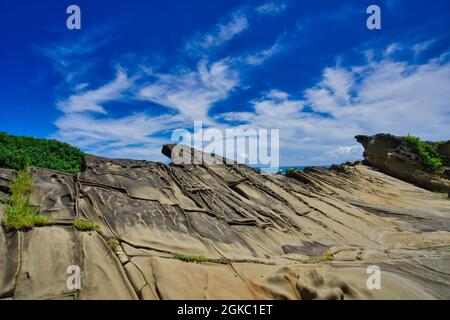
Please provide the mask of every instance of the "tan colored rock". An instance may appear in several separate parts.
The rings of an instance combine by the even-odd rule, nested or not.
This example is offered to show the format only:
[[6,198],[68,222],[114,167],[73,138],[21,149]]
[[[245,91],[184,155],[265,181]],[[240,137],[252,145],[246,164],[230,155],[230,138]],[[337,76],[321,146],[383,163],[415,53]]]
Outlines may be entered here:
[[199,264],[182,262],[172,259],[151,258],[151,263],[155,279],[161,299],[185,299],[189,300],[210,299],[218,300],[225,299],[254,299],[258,297],[242,280],[233,270],[230,266],[218,264]]
[[82,283],[82,288],[79,293],[79,299],[97,299],[120,300],[137,299],[138,297],[135,290],[131,284],[120,262],[104,240],[96,233],[84,233],[78,233],[83,259],[82,270],[83,274]]
[[[42,205],[40,213],[52,217],[57,225],[33,229],[28,232],[0,232],[0,261],[0,299],[322,299],[434,299],[450,298],[450,277],[446,268],[450,262],[450,204],[445,195],[428,191],[360,164],[351,164],[329,170],[315,168],[303,171],[301,176],[265,176],[244,165],[166,165],[154,162],[99,158],[88,156],[86,171],[72,176],[34,168],[35,182],[32,197],[32,205]],[[366,267],[377,264],[382,271],[382,289],[368,290]],[[70,225],[75,218],[88,218],[101,226],[101,232],[79,232]],[[81,271],[81,288],[73,289],[67,288],[67,266],[79,266]],[[14,178],[14,171],[0,169],[0,192],[7,196],[9,181]],[[120,246],[113,251],[109,239],[120,239]]]
[[18,255],[19,259],[21,260],[14,295],[14,299],[57,299],[68,296],[76,297],[77,293],[76,289],[67,287],[67,281],[70,275],[67,272],[68,267],[73,265],[81,267],[81,258],[77,246],[77,235],[73,232],[72,228],[52,227],[38,228],[26,233],[17,233],[21,240]]
[[[388,174],[426,189],[434,191],[445,191],[446,193],[450,191],[450,181],[448,175],[444,174],[440,171],[436,170],[431,172],[422,164],[418,156],[404,150],[405,141],[404,138],[386,134],[380,134],[373,136],[356,136],[357,141],[361,143],[365,150],[364,155],[365,161],[374,167]],[[447,156],[449,140],[444,144],[439,146],[438,151],[443,156],[444,163],[449,161]]]

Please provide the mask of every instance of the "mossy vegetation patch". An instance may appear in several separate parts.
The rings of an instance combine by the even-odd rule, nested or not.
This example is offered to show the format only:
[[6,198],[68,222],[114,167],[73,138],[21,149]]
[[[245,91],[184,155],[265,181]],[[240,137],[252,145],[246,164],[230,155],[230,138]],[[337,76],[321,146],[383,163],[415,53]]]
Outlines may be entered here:
[[74,219],[73,226],[78,230],[84,232],[91,231],[95,231],[100,232],[100,228],[95,222],[85,219],[76,219],[75,221]]
[[35,138],[31,137],[15,136],[0,132],[0,167],[20,170],[27,166],[32,166],[59,171],[69,173],[76,173],[82,171],[85,165],[85,155],[79,149],[68,144],[60,142],[56,140]]
[[203,256],[187,255],[176,254],[175,257],[176,258],[184,262],[192,263],[196,263],[207,262],[208,260],[208,258]]

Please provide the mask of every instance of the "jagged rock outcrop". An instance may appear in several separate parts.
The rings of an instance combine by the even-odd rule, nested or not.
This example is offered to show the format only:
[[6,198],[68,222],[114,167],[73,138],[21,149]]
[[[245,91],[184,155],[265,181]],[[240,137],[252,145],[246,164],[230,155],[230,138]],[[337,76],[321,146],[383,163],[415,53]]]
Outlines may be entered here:
[[437,150],[444,162],[444,167],[431,172],[421,162],[417,155],[407,151],[403,147],[406,143],[404,138],[395,136],[388,134],[379,134],[372,136],[368,136],[360,135],[355,137],[357,141],[361,143],[365,149],[364,154],[364,158],[367,163],[383,172],[392,176],[432,191],[446,192],[450,189],[449,171],[449,167],[450,151],[450,141],[440,145]]
[[[0,298],[9,299],[313,299],[421,299],[450,298],[450,203],[443,195],[418,188],[362,165],[346,166],[344,171],[317,169],[306,170],[300,176],[262,175],[252,168],[238,164],[193,165],[167,165],[156,162],[101,158],[90,156],[86,158],[86,171],[73,175],[34,168],[35,184],[30,202],[56,223],[52,226],[36,228],[28,232],[9,232],[0,228]],[[376,265],[381,269],[381,289],[371,290],[367,286],[367,266]],[[100,232],[79,232],[71,225],[76,218],[90,219],[100,225]],[[78,266],[81,271],[81,288],[67,287],[68,266]],[[0,169],[0,199],[8,193],[8,184],[15,176],[14,170]],[[182,256],[203,257],[196,263],[184,262]],[[119,245],[111,247],[110,239],[119,239]],[[164,153],[171,155],[167,146]]]

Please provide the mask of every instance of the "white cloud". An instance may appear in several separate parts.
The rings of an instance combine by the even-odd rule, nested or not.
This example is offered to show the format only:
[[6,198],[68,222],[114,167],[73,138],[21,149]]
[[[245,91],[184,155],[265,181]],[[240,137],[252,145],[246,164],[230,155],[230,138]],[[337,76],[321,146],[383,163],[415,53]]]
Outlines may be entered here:
[[414,54],[417,55],[418,55],[430,48],[436,41],[436,39],[431,39],[433,40],[430,40],[415,44],[413,47]]
[[288,7],[287,3],[283,2],[267,2],[255,8],[256,12],[261,15],[270,15],[275,16],[273,15],[278,15],[285,11]]
[[338,146],[327,153],[331,158],[336,159],[340,159],[343,157],[350,157],[348,158],[360,157],[364,149],[360,144],[356,144],[358,145],[344,146]]
[[139,93],[142,98],[167,107],[175,109],[187,118],[194,120],[202,120],[206,121],[208,118],[208,111],[213,104],[228,97],[229,93],[239,84],[239,74],[231,65],[232,61],[226,59],[210,64],[205,60],[201,60],[198,64],[196,70],[186,70],[169,74],[155,74],[156,81],[148,84],[141,88]]
[[254,113],[250,112],[229,112],[225,113],[221,113],[214,118],[227,121],[245,121],[243,122],[249,121],[254,117]]
[[393,43],[391,44],[386,48],[385,53],[384,51],[385,56],[389,56],[396,52],[397,51],[401,49],[400,45],[397,43]]
[[217,34],[210,34],[206,36],[204,44],[205,47],[208,47],[222,44],[223,42],[228,41],[248,28],[248,21],[246,17],[241,15],[235,15],[230,22],[224,25],[219,25]]
[[55,124],[58,128],[58,132],[53,137],[78,146],[84,149],[86,152],[101,155],[115,157],[128,157],[137,159],[150,158],[152,159],[159,158],[161,145],[168,142],[160,138],[153,137],[154,134],[160,133],[183,125],[181,118],[177,116],[164,115],[156,117],[151,117],[143,113],[133,115],[117,119],[111,118],[97,118],[92,115],[86,114],[69,114],[64,116],[57,120]]
[[305,93],[307,100],[311,106],[318,112],[329,112],[341,106],[348,105],[350,98],[350,89],[354,83],[355,79],[353,74],[339,67],[327,68],[324,70],[322,79],[316,87],[306,90]]
[[259,51],[258,51],[247,56],[243,59],[245,63],[249,64],[250,65],[259,65],[263,64],[266,60],[277,54],[281,52],[283,48],[281,37],[277,39],[273,45],[266,49]]
[[248,20],[246,16],[240,12],[232,13],[230,20],[225,23],[217,24],[213,32],[207,33],[202,33],[198,34],[192,39],[186,43],[186,50],[192,54],[197,55],[204,55],[208,50],[216,48],[221,46],[235,37],[246,30],[249,26]]
[[[132,80],[122,71],[118,70],[114,80],[107,84],[94,90],[90,90],[82,92],[79,92],[70,96],[67,100],[56,102],[59,109],[66,113],[84,112],[89,111],[99,113],[106,113],[101,104],[106,102],[119,100],[122,96],[124,91],[130,88],[132,84]],[[81,90],[87,85],[83,83],[75,88]]]

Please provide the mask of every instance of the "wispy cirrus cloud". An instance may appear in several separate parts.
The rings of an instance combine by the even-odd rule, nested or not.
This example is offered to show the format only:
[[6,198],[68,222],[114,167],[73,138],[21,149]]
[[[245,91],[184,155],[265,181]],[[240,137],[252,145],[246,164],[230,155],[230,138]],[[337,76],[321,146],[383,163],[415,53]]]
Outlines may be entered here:
[[[133,84],[133,80],[128,77],[125,72],[119,69],[116,73],[115,79],[108,83],[96,89],[89,90],[71,95],[67,99],[57,102],[58,108],[65,113],[76,113],[88,111],[98,113],[107,113],[102,105],[103,104],[112,101],[120,100],[127,89],[131,88]],[[78,91],[86,87],[82,83],[81,86],[77,86]]]
[[258,51],[252,53],[244,57],[242,60],[246,63],[250,65],[260,65],[266,62],[266,60],[282,52],[285,48],[285,46],[283,42],[284,38],[284,35],[282,35],[269,47],[265,49]]
[[259,6],[256,7],[255,10],[259,15],[266,15],[275,16],[280,14],[284,12],[288,7],[289,6],[287,2],[280,1],[274,2],[268,2],[264,3]]
[[249,28],[249,22],[247,17],[244,12],[239,11],[232,13],[231,17],[226,22],[220,23],[215,26],[213,31],[205,33],[199,33],[185,43],[185,47],[186,51],[194,55],[205,55],[210,50],[215,49],[225,44]]
[[428,40],[415,44],[413,47],[413,49],[414,53],[416,56],[424,52],[430,48],[431,47],[437,42],[437,39],[430,39],[432,40]]

